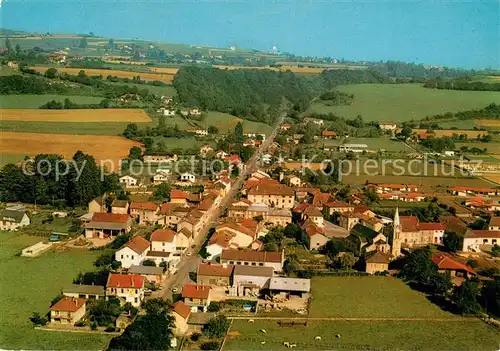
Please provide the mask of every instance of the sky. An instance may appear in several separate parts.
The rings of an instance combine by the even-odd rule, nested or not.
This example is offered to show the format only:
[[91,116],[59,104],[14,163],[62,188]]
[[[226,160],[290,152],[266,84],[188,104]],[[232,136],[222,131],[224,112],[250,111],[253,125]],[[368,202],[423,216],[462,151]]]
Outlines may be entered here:
[[279,50],[301,55],[342,58],[359,61],[396,60],[452,67],[475,68],[500,68],[500,0],[445,1],[435,0],[409,1],[403,0],[369,1],[290,0],[286,1],[228,0],[224,1],[109,0],[0,0],[0,27],[29,31],[59,33],[94,33],[101,36],[119,38],[139,38],[149,40],[224,47],[234,46],[269,51],[275,44]]

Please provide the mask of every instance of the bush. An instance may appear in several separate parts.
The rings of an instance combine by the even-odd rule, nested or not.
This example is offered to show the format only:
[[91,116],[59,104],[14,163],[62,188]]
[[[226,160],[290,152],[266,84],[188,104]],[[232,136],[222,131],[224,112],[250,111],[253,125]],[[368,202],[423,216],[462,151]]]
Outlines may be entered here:
[[48,318],[47,320],[46,316],[41,316],[40,313],[36,312],[33,312],[32,316],[30,319],[30,321],[34,324],[38,326],[43,326],[47,324],[48,322]]
[[110,326],[109,324],[105,330],[105,332],[115,332],[116,329],[114,325],[110,324]]
[[209,304],[208,308],[208,312],[216,312],[220,311],[221,307],[220,303],[218,302],[213,301]]
[[224,315],[220,315],[215,317],[214,317],[209,320],[203,329],[204,334],[211,338],[220,338],[224,336],[229,326],[229,321]]
[[96,322],[92,322],[91,325],[91,330],[97,330],[98,325],[97,324]]
[[148,260],[150,259],[143,261],[142,264],[144,266],[149,266],[156,267],[156,263],[152,260]]
[[209,342],[204,342],[200,345],[200,349],[203,350],[218,350],[220,345],[220,343],[216,341],[207,341]]
[[193,333],[192,333],[190,337],[191,341],[196,342],[201,338],[201,333],[195,332]]

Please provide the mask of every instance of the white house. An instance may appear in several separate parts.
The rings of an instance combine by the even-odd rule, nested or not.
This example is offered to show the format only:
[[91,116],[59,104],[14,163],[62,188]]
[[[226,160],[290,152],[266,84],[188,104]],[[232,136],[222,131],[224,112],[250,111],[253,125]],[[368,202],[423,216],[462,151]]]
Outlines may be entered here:
[[155,175],[152,177],[153,183],[154,184],[156,185],[167,182],[169,178],[170,172],[170,170],[157,170]]
[[7,209],[0,211],[0,230],[17,230],[18,228],[26,226],[30,224],[30,219],[25,211],[19,211]]
[[138,180],[135,178],[128,175],[126,175],[119,178],[119,182],[127,187],[132,187],[137,186]]
[[108,277],[106,288],[106,296],[116,296],[120,298],[126,302],[130,302],[134,307],[139,307],[141,303],[144,298],[144,291],[145,277],[140,275],[132,274],[117,274],[111,273]]
[[165,229],[159,229],[154,231],[151,235],[150,239],[151,243],[151,251],[172,252],[176,252],[176,234],[173,230]]
[[186,172],[187,173],[182,173],[180,176],[180,180],[183,181],[187,181],[193,183],[196,181],[196,176],[193,174]]
[[175,110],[171,109],[164,109],[163,111],[163,115],[166,116],[175,116],[176,112]]
[[397,124],[392,122],[379,122],[379,128],[384,131],[395,131],[397,127]]
[[140,265],[142,261],[146,260],[146,255],[150,248],[150,242],[142,237],[136,236],[131,239],[125,246],[118,250],[115,254],[115,259],[120,262],[123,268],[128,268],[133,265]]
[[345,144],[340,146],[339,147],[339,151],[342,152],[347,152],[362,153],[362,152],[367,150],[368,149],[368,145],[366,144]]
[[472,230],[470,229],[465,232],[462,251],[476,252],[480,252],[483,248],[488,250],[489,249],[496,244],[496,245],[500,245],[500,230]]

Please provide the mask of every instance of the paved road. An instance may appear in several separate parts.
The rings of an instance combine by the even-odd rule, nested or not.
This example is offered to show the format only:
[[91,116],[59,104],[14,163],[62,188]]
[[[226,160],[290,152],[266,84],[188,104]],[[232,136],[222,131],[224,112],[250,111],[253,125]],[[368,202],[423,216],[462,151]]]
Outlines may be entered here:
[[259,158],[273,142],[277,134],[284,119],[285,113],[279,119],[272,132],[261,145],[251,158],[247,161],[245,170],[241,172],[237,179],[232,185],[231,189],[222,201],[220,206],[214,211],[207,222],[207,225],[200,230],[200,232],[193,242],[194,248],[189,248],[183,256],[178,264],[176,274],[168,277],[163,284],[163,297],[172,299],[172,288],[177,287],[181,287],[189,281],[189,272],[195,271],[201,259],[197,254],[203,243],[208,232],[214,225],[230,203],[231,203],[237,193],[241,188],[247,176],[253,172],[257,167],[257,162]]

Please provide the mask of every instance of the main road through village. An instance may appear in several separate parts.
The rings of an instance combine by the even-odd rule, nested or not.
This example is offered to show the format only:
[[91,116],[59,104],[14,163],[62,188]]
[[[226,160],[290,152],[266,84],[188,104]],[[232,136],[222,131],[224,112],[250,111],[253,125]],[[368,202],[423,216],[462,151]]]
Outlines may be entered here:
[[172,299],[172,288],[182,286],[189,281],[189,272],[194,271],[201,258],[197,254],[201,247],[211,227],[213,227],[219,218],[224,212],[233,199],[236,194],[241,188],[247,176],[253,172],[256,168],[257,162],[261,156],[273,142],[277,134],[284,119],[285,113],[279,119],[270,135],[267,136],[265,140],[251,158],[247,161],[246,166],[232,185],[230,190],[223,199],[220,205],[212,214],[204,227],[200,230],[191,247],[186,250],[177,266],[176,273],[168,277],[164,282],[162,291],[165,298]]

